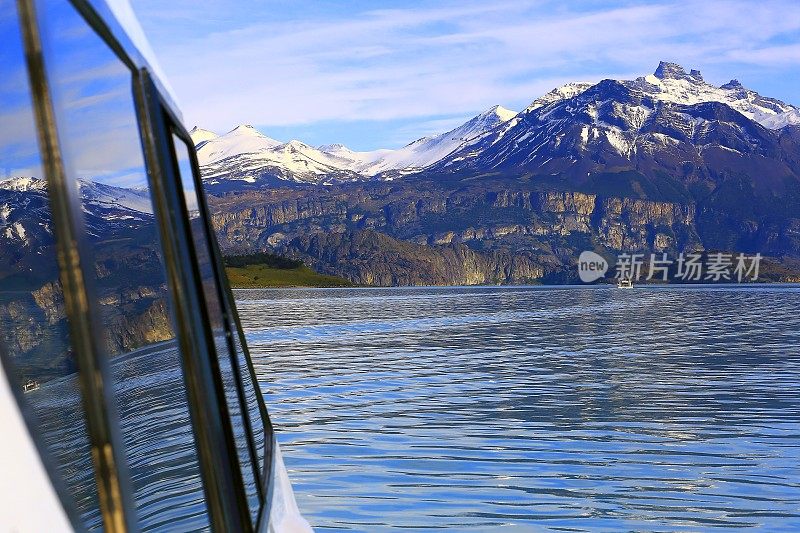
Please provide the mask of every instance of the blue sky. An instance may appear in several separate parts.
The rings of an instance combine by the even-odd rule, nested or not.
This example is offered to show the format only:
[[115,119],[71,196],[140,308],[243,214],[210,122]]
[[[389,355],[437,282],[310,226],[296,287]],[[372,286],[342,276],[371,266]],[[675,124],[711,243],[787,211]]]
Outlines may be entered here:
[[647,2],[496,0],[423,1],[233,0],[130,0],[177,95],[188,126],[196,124],[221,133],[245,122],[280,140],[300,139],[313,145],[342,142],[355,149],[394,148],[425,135],[445,131],[497,103],[517,111],[552,88],[569,81],[597,81],[604,78],[632,78],[652,72],[662,58],[701,70],[706,80],[718,85],[735,78],[763,94],[800,105],[800,3],[795,0],[759,1],[720,0]]

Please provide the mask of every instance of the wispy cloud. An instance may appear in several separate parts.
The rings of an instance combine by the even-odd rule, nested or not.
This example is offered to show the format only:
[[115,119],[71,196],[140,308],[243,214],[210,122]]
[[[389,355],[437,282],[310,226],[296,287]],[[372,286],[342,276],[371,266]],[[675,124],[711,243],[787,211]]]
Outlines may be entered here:
[[[543,1],[488,2],[477,0],[396,7],[387,2],[353,3],[353,7],[322,13],[310,2],[243,2],[222,8],[218,3],[170,3],[168,8],[154,0],[134,0],[134,5],[160,56],[190,122],[223,131],[240,122],[282,127],[334,121],[419,119],[421,131],[425,122],[443,117],[473,115],[496,103],[518,109],[559,83],[572,80],[590,80],[651,72],[659,59],[675,60],[706,71],[707,77],[722,83],[734,75],[768,93],[776,74],[799,76],[800,6],[795,0],[754,2],[737,0],[602,3],[596,2],[570,3]],[[397,142],[394,135],[386,134],[385,141]]]

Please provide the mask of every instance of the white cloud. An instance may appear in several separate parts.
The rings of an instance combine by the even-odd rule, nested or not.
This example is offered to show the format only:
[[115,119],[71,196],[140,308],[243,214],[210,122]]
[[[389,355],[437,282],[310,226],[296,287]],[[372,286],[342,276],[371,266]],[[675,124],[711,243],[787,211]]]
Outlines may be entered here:
[[[241,15],[226,28],[169,41],[163,37],[153,44],[184,108],[186,121],[224,132],[236,123],[284,126],[335,120],[382,120],[472,115],[496,104],[519,108],[563,81],[617,76],[621,73],[645,74],[652,71],[659,59],[676,60],[694,68],[715,67],[721,64],[790,67],[796,72],[800,59],[796,43],[773,43],[800,30],[800,4],[794,1],[751,2],[735,0],[679,1],[578,11],[573,4],[542,2],[493,2],[467,0],[449,6],[364,11],[326,19],[261,21],[261,12],[249,17],[250,3],[229,7]],[[138,0],[146,31],[151,16],[158,17],[159,5]],[[184,14],[203,18],[203,6],[184,4]],[[159,17],[158,24],[171,23]]]

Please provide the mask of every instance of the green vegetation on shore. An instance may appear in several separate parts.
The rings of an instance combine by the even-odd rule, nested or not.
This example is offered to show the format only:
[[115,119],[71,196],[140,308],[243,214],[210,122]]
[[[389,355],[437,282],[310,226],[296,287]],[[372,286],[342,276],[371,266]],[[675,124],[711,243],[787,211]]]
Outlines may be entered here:
[[299,261],[268,253],[259,253],[250,255],[225,257],[225,262],[227,275],[233,288],[307,287],[348,287],[354,285],[349,281],[343,278],[318,273]]

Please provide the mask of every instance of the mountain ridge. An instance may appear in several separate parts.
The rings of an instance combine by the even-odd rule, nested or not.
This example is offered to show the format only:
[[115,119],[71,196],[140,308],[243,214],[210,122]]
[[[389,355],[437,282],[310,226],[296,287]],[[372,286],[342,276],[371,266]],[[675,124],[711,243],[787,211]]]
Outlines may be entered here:
[[[699,71],[663,61],[654,73],[631,80],[567,83],[537,98],[520,113],[495,106],[443,134],[419,139],[393,151],[356,152],[340,144],[313,147],[296,139],[282,143],[244,124],[221,136],[199,128],[192,129],[215,227],[225,252],[273,252],[304,260],[321,272],[345,276],[354,282],[383,284],[514,283],[553,280],[570,281],[573,264],[581,250],[595,250],[612,255],[624,252],[681,254],[712,250],[763,254],[795,261],[800,257],[800,126],[793,123],[799,108],[746,89],[735,79],[718,87],[708,84]],[[91,234],[130,233],[153,218],[136,192],[88,182],[81,184]],[[51,238],[34,223],[20,226],[12,205],[47,209],[42,184],[29,177],[0,183],[0,236],[20,244],[38,234],[44,244]]]
[[[499,132],[517,127],[523,117],[538,113],[542,115],[544,109],[578,97],[590,90],[604,89],[613,97],[624,89],[657,102],[689,106],[709,102],[718,102],[771,130],[779,130],[789,125],[800,124],[800,108],[746,88],[735,79],[718,87],[706,82],[699,70],[692,69],[688,72],[680,64],[661,61],[653,73],[630,80],[605,79],[598,82],[572,82],[564,84],[533,100],[531,104],[518,113],[496,105],[448,132],[415,140],[396,150],[353,151],[341,143],[311,147],[295,140],[284,143],[263,135],[250,125],[241,125],[221,136],[196,127],[192,130],[204,176],[210,178],[211,191],[227,192],[238,187],[255,188],[272,186],[278,181],[322,185],[336,183],[375,180],[391,180],[443,166],[446,159],[471,158],[481,138],[493,131]],[[615,134],[608,141],[619,146],[631,144]],[[222,183],[226,179],[238,181],[238,185]]]
[[[426,167],[408,167],[345,180],[323,179],[304,185],[281,180],[250,188],[210,188],[214,223],[224,250],[271,251],[307,261],[321,272],[345,276],[357,283],[403,284],[436,283],[515,283],[542,280],[575,281],[574,263],[582,250],[595,250],[611,256],[621,253],[671,254],[719,251],[767,255],[796,263],[800,255],[800,127],[792,123],[799,108],[747,89],[734,79],[718,87],[705,82],[701,71],[662,61],[653,73],[630,80],[567,83],[537,98],[519,114],[496,118],[473,135],[438,136],[457,147]],[[438,265],[437,278],[418,272],[425,264]],[[412,148],[428,141],[424,138],[408,145]]]

